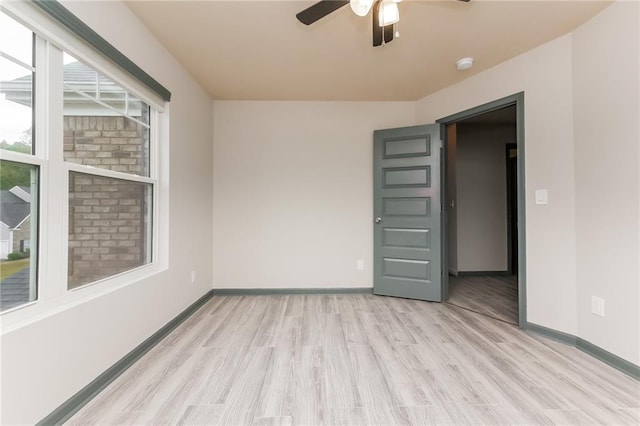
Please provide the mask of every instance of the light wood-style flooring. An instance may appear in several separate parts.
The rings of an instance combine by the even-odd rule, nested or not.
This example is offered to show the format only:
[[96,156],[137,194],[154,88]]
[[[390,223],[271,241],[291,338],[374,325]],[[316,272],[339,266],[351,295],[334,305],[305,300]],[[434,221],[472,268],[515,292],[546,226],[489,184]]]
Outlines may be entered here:
[[508,276],[489,275],[485,276],[449,277],[449,298],[448,303],[510,323],[518,324],[518,287],[516,275]]
[[640,383],[572,347],[525,333],[512,325],[447,304],[432,303],[369,295],[299,295],[291,296],[216,296],[69,420],[68,424],[217,424],[240,425],[336,425],[516,424],[543,425],[558,424],[637,425],[640,421]]

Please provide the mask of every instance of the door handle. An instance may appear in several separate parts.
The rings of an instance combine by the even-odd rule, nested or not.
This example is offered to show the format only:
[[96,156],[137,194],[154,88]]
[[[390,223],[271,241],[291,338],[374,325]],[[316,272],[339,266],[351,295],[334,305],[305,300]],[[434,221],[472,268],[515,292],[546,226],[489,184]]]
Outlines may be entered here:
[[382,218],[380,217],[376,217],[375,219],[375,223],[378,224],[382,222]]

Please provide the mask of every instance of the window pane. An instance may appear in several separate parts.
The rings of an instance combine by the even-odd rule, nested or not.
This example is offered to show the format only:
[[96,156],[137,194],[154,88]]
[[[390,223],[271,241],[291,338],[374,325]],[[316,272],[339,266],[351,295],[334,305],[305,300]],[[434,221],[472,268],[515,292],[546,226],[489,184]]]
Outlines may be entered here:
[[0,51],[15,58],[24,63],[31,65],[33,56],[33,35],[32,31],[0,11]]
[[35,300],[37,295],[36,277],[37,255],[37,210],[38,168],[34,166],[0,160],[0,312]]
[[32,100],[33,72],[4,58],[0,57],[0,149],[29,153],[32,153],[32,125],[33,121],[32,108]]
[[69,182],[69,262],[68,287],[73,288],[141,266],[150,262],[151,258],[150,247],[151,201],[152,185],[80,173],[71,172]]
[[65,130],[64,149],[64,157],[66,161],[111,170],[149,177],[149,106],[83,63],[68,55],[64,56],[64,126]]
[[123,172],[141,176],[149,176],[149,130],[137,123],[125,117],[102,114],[109,111],[96,104],[92,115],[64,115],[64,157],[66,161],[114,171]]

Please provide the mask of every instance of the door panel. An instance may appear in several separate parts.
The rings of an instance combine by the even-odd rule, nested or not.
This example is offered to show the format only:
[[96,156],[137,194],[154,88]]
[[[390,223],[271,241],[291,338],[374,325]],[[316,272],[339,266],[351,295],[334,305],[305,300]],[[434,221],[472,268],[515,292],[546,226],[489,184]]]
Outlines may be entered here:
[[374,294],[436,301],[441,301],[442,291],[441,287],[440,192],[440,141],[438,124],[376,131],[374,135],[374,213],[376,220],[374,226]]
[[383,214],[390,216],[401,216],[405,217],[412,216],[418,216],[422,217],[430,215],[430,198],[387,198],[382,200],[383,204]]
[[430,185],[429,178],[429,167],[407,167],[405,168],[392,168],[384,169],[384,188],[399,187],[422,187]]
[[394,140],[389,140],[384,143],[384,150],[385,159],[394,156],[411,156],[415,154],[420,154],[429,155],[429,151],[430,145],[428,139],[422,138],[416,138],[418,139]]
[[382,242],[383,246],[389,247],[408,248],[408,249],[415,248],[420,248],[425,250],[430,247],[429,234],[429,230],[417,229],[387,228],[383,228],[383,233]]

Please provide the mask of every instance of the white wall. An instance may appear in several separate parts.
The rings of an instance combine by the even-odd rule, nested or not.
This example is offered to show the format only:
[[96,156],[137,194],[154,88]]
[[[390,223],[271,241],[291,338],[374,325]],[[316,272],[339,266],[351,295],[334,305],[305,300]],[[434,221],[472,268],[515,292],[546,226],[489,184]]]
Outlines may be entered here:
[[[372,205],[373,148],[372,135],[374,129],[414,125],[414,103],[336,102],[216,102],[214,108],[214,288],[285,288],[372,287],[373,228]],[[356,270],[356,259],[364,259],[365,271]]]
[[[640,133],[637,125],[640,120],[639,91],[640,59],[638,2],[615,3],[573,33],[573,66],[576,197],[576,227],[578,336],[640,365],[640,304],[637,299],[640,289],[640,276],[638,272],[640,199],[639,169]],[[605,318],[591,314],[591,296],[602,297],[605,301]]]
[[[566,35],[418,101],[417,106],[417,122],[428,123],[441,118],[521,91],[525,92],[526,229],[528,321],[573,334],[577,333],[575,257],[573,142],[573,113],[571,48],[571,35]],[[550,202],[545,207],[533,204],[533,192],[539,188],[548,189]]]
[[516,143],[515,126],[483,124],[478,125],[461,123],[457,127],[457,163],[456,168],[457,196],[456,200],[457,228],[457,268],[459,272],[470,271],[508,271],[506,160],[506,143]]
[[[169,89],[173,95],[170,107],[170,144],[163,163],[171,177],[169,188],[168,231],[170,250],[167,271],[92,299],[62,306],[59,310],[31,319],[22,326],[15,327],[2,337],[1,424],[34,424],[82,388],[209,290],[212,284],[211,250],[212,184],[211,158],[212,154],[211,100],[121,2],[63,2],[69,9]],[[192,285],[189,278],[191,269],[197,270],[198,282]],[[9,319],[5,314],[3,324]]]

